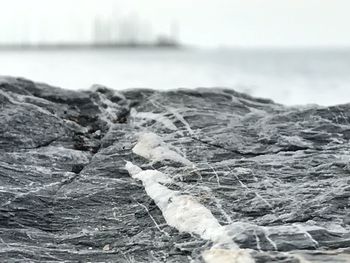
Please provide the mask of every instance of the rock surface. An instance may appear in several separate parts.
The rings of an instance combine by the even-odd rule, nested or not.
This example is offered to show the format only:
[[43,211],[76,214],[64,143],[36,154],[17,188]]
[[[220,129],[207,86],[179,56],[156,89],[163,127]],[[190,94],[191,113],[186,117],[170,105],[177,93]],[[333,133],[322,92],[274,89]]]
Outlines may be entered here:
[[95,86],[89,91],[79,92],[60,89],[18,78],[1,78],[0,86],[0,262],[254,262],[261,263],[350,262],[350,104],[328,107],[313,106],[286,107],[265,99],[257,99],[231,90],[219,89],[180,90],[165,92],[146,90],[113,91],[101,86]]

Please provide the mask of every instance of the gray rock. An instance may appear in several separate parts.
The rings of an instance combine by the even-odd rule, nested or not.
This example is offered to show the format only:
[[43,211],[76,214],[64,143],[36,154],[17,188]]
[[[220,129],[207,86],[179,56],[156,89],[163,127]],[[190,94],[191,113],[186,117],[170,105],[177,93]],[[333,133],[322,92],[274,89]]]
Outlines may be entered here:
[[[18,78],[1,78],[0,86],[0,262],[203,262],[251,262],[242,260],[223,261],[221,252],[243,251],[257,263],[350,262],[350,227],[349,222],[350,198],[350,104],[328,107],[313,106],[287,107],[268,100],[255,98],[231,90],[219,89],[180,90],[164,92],[149,90],[133,90],[117,92],[98,85],[89,91],[70,91]],[[203,210],[189,209],[187,218],[167,217],[168,212],[147,189],[147,183],[136,180],[124,167],[127,161],[143,170],[157,171],[171,181],[153,184],[171,193],[172,197],[188,197]],[[211,238],[210,227],[197,211],[205,211],[228,239],[221,243]],[[135,147],[146,133],[160,139],[152,146]],[[206,251],[218,252],[212,261],[205,257]],[[177,205],[176,200],[169,197],[167,205]],[[187,224],[196,215],[198,223]],[[195,227],[205,229],[204,233],[196,231]],[[232,247],[236,243],[241,250]]]

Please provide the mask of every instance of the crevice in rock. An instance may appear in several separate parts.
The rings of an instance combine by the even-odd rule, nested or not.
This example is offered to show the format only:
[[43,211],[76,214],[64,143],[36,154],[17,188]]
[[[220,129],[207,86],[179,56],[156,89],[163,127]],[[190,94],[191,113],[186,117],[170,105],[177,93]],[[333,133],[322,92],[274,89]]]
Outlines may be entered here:
[[38,145],[32,148],[32,149],[36,149],[49,146],[53,143],[57,141],[63,137],[64,135],[57,137],[52,139],[48,141]]
[[39,149],[43,147],[47,147],[52,145],[50,144],[52,144],[65,136],[66,135],[61,135],[61,136],[54,138],[50,140],[37,145],[32,147],[26,147],[21,149],[28,150]]
[[75,150],[83,151],[92,153],[93,155],[97,153],[99,150],[101,146],[101,138],[89,138],[88,134],[81,133],[79,132],[75,132],[72,139],[73,141],[73,146]]
[[74,164],[72,167],[71,172],[74,172],[72,173],[78,174],[82,171],[85,166],[84,164]]
[[[109,127],[106,129],[100,125],[103,123],[108,126],[100,115],[101,113],[94,115],[86,115],[82,114],[75,117],[71,116],[71,120],[77,123],[78,125],[89,128],[87,132],[84,132],[73,130],[72,139],[74,149],[77,150],[91,153],[90,160],[87,164],[80,164],[78,163],[73,165],[70,172],[76,174],[62,181],[56,193],[63,187],[71,183],[77,179],[86,166],[88,166],[93,158],[100,150],[102,146],[103,137],[104,138],[108,132]],[[118,123],[127,123],[131,108],[127,106],[121,109],[118,113],[116,117]],[[117,102],[113,102],[110,98],[110,102],[118,104]]]
[[271,152],[263,152],[259,153],[247,152],[242,152],[238,150],[230,149],[227,148],[221,145],[220,145],[202,140],[196,137],[191,136],[190,138],[196,141],[200,142],[209,146],[215,147],[221,149],[235,154],[240,156],[241,157],[249,158],[261,156],[286,152],[297,152],[297,151],[310,149],[311,148],[292,145],[288,146],[287,148],[283,148],[277,151]]
[[122,108],[122,109],[118,115],[117,120],[118,120],[117,122],[122,124],[127,123],[128,119],[130,115],[131,108],[127,107],[129,108]]

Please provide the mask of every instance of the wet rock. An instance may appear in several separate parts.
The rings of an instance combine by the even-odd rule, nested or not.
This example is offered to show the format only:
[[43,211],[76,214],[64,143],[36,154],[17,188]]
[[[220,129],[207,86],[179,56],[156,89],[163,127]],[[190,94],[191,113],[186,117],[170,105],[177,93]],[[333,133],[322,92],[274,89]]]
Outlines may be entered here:
[[[0,257],[3,262],[203,262],[208,254],[221,258],[237,254],[233,248],[223,245],[211,253],[215,242],[191,231],[190,225],[184,233],[169,225],[156,200],[152,199],[141,182],[133,179],[125,168],[126,160],[143,170],[149,170],[166,175],[172,181],[161,186],[180,196],[188,196],[210,212],[232,244],[236,244],[256,262],[296,263],[309,262],[350,262],[350,201],[350,156],[349,152],[350,104],[328,107],[313,106],[287,107],[265,99],[256,98],[230,90],[220,89],[212,90],[204,89],[161,92],[141,89],[117,92],[102,86],[96,86],[88,91],[70,91],[18,78],[1,78],[0,84]],[[161,141],[150,146],[143,142],[141,147],[152,147],[152,155],[139,148],[133,149],[145,134],[155,134]]]

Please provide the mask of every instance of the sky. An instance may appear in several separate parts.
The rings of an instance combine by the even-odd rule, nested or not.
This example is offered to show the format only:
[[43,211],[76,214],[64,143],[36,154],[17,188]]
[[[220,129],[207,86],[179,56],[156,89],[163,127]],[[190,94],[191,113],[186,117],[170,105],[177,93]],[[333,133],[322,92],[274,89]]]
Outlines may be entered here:
[[211,46],[267,47],[344,46],[350,46],[350,13],[350,0],[122,0],[0,0],[1,11],[0,22],[0,42],[51,41],[91,41],[93,20],[98,16],[107,19],[111,17],[117,18],[126,17],[137,19],[138,23],[146,25],[155,34],[165,34],[170,31],[171,25],[177,24],[179,29],[179,37],[183,43],[200,46]]

